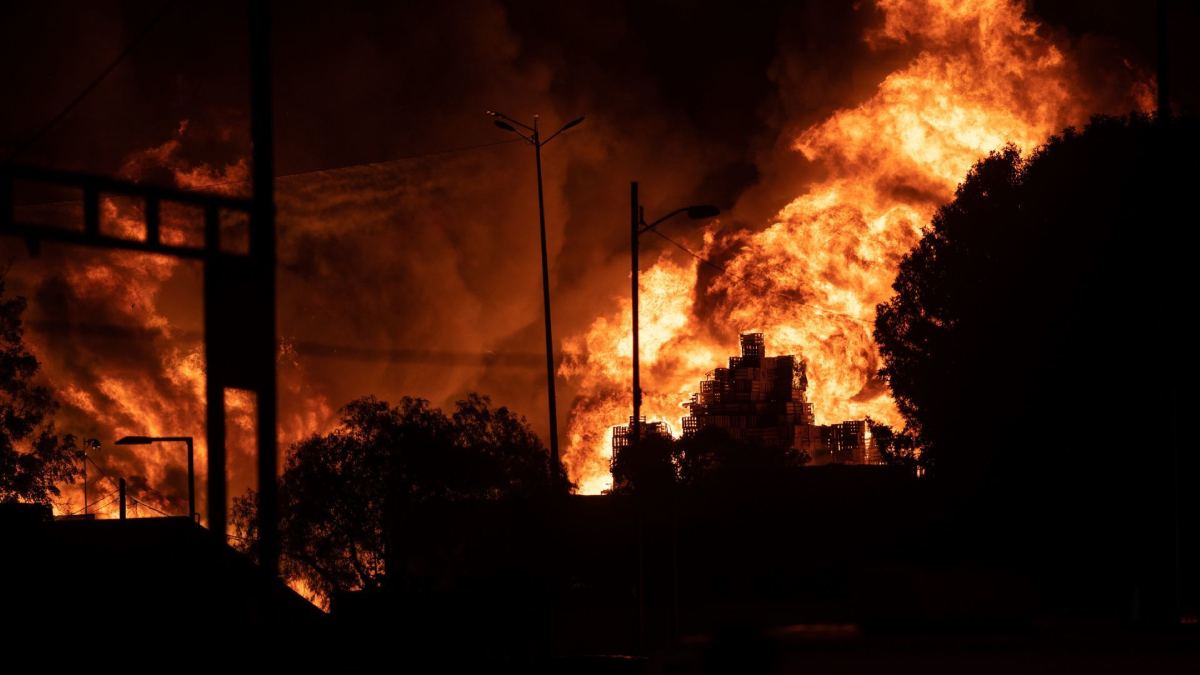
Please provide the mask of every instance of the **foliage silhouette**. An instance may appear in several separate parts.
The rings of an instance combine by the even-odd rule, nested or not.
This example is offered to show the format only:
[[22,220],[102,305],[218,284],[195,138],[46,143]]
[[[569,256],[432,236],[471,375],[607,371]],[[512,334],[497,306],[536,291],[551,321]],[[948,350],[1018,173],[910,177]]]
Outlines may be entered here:
[[922,450],[930,474],[963,509],[960,530],[1004,555],[1021,555],[1037,573],[1060,566],[1056,586],[1064,587],[1092,575],[1113,590],[1112,606],[1130,607],[1128,589],[1136,588],[1134,604],[1146,612],[1151,594],[1165,607],[1175,538],[1170,529],[1180,509],[1170,495],[1178,490],[1174,435],[1182,425],[1173,413],[1195,374],[1192,359],[1181,347],[1194,288],[1183,274],[1191,258],[1181,222],[1193,209],[1200,143],[1195,119],[1160,120],[1136,116],[1094,119],[1081,132],[1070,128],[1025,159],[1011,146],[979,162],[900,265],[893,298],[878,307],[875,336],[883,357],[883,373]]
[[673,456],[677,442],[668,436],[650,433],[642,438],[617,452],[613,458],[612,469],[614,484],[612,492],[616,494],[633,494],[660,495],[665,494],[673,488],[677,479],[677,471]]
[[26,308],[26,300],[22,297],[5,297],[4,271],[0,269],[0,502],[22,501],[48,504],[61,494],[57,485],[72,481],[78,473],[82,454],[75,437],[69,434],[59,435],[50,419],[58,407],[48,388],[34,383],[39,367],[38,359],[24,346],[21,316]]
[[788,470],[802,466],[810,461],[808,454],[795,449],[775,447],[735,439],[725,430],[718,428],[705,428],[690,437],[678,440],[675,452],[680,481],[683,485],[713,488],[753,488],[770,482]]
[[676,487],[727,490],[755,489],[778,479],[787,471],[805,465],[810,459],[807,454],[795,449],[773,447],[736,439],[723,429],[710,426],[689,437],[677,439],[652,434],[617,454],[613,465],[615,493],[622,494],[628,493],[662,495]]
[[908,429],[897,432],[888,425],[871,422],[870,431],[877,450],[884,463],[893,466],[900,466],[915,471],[923,467],[924,462],[917,451],[918,447],[917,440]]
[[[1080,133],[1070,128],[1025,159],[1011,146],[978,163],[947,206],[941,208],[915,249],[902,261],[891,301],[879,306],[875,334],[884,358],[884,373],[902,412],[916,433],[933,472],[977,475],[1007,462],[1025,463],[1025,458],[1004,451],[1013,446],[1013,435],[999,432],[1021,424],[1022,445],[1065,448],[1114,449],[1106,422],[1138,408],[1163,411],[1162,400],[1147,401],[1120,398],[1121,389],[1162,384],[1169,359],[1162,348],[1171,340],[1164,332],[1176,311],[1169,299],[1176,285],[1166,239],[1174,219],[1194,206],[1182,187],[1195,179],[1196,133],[1192,121],[1177,121],[1168,131],[1144,116],[1124,118],[1097,118]],[[1064,460],[1039,456],[1039,466]]]
[[[421,399],[406,397],[396,406],[370,396],[355,400],[343,407],[338,427],[326,435],[315,435],[292,446],[280,483],[282,571],[325,597],[336,591],[380,588],[386,578],[386,544],[389,530],[407,507],[433,501],[487,500],[547,497],[561,492],[568,484],[561,465],[551,472],[549,454],[525,420],[504,407],[493,408],[488,398],[473,393],[459,403],[450,417]],[[239,538],[252,544],[256,539],[256,493],[252,491],[234,501],[233,519]]]

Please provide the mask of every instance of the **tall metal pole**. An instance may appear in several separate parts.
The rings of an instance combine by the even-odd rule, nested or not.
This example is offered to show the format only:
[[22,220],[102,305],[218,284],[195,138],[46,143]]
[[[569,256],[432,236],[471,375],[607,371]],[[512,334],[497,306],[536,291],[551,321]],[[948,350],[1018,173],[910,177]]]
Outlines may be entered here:
[[268,315],[259,318],[267,327],[258,338],[267,343],[255,345],[260,353],[266,355],[265,362],[256,365],[261,368],[257,401],[256,441],[258,461],[259,564],[271,575],[277,574],[280,545],[278,536],[276,330],[275,304],[276,292],[276,243],[274,203],[273,122],[271,75],[271,22],[268,0],[250,0],[251,117],[253,208],[251,236],[251,254],[257,265],[257,281],[269,303]]
[[640,216],[638,182],[633,180],[630,191],[631,255],[632,336],[632,387],[633,413],[629,434],[630,446],[639,442],[640,431],[640,412],[641,402],[639,349],[639,228]]
[[[226,503],[227,496],[226,475],[224,389],[216,378],[211,365],[217,361],[215,345],[209,334],[209,328],[206,323],[205,360],[208,368],[205,387],[207,463],[207,481],[206,485],[208,528],[222,537],[227,532]],[[213,275],[205,265],[205,315],[210,317],[212,304],[210,287]]]
[[544,211],[544,203],[540,149],[541,145],[538,128],[538,118],[535,114],[532,140],[535,150],[537,177],[543,295],[546,351],[550,446],[552,471],[558,472],[559,458],[558,433],[556,405],[556,394],[549,282],[547,241]]

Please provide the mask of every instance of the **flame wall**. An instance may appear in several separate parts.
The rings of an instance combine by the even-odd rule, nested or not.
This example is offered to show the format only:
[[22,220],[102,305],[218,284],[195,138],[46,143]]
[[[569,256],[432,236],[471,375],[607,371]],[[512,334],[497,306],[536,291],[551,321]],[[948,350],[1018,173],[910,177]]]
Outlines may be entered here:
[[[628,181],[640,180],[650,216],[696,200],[734,207],[699,231],[673,221],[663,231],[726,270],[716,271],[650,235],[643,241],[642,356],[646,415],[678,425],[679,406],[706,372],[735,350],[737,331],[763,330],[772,353],[796,352],[809,360],[810,391],[820,422],[867,415],[896,424],[870,336],[874,305],[886,297],[897,262],[975,159],[1009,141],[1029,149],[1055,130],[1092,112],[1124,110],[1153,93],[1140,71],[1119,61],[1100,79],[1080,70],[1071,41],[1030,21],[1018,2],[802,3],[784,10],[764,4],[727,18],[681,13],[672,5],[570,7],[474,0],[449,6],[374,8],[370,14],[303,2],[277,17],[276,89],[280,247],[281,439],[285,443],[331,425],[336,407],[358,395],[422,395],[443,406],[472,389],[523,412],[543,435],[547,427],[532,149],[517,143],[454,151],[507,139],[480,114],[491,107],[525,119],[540,111],[548,126],[586,112],[588,122],[548,145],[544,157],[556,335],[561,341],[560,408],[566,462],[584,492],[599,491],[607,481],[608,429],[629,415]],[[107,254],[49,246],[35,259],[8,240],[11,290],[30,296],[31,342],[64,406],[59,426],[107,441],[125,434],[203,434],[198,267],[149,256]],[[246,190],[245,37],[218,8],[196,7],[165,24],[31,159],[154,182]],[[134,495],[167,511],[182,513],[186,491],[181,449],[105,445],[96,461],[135,480]],[[232,496],[253,484],[251,400],[230,399]],[[126,36],[109,19],[77,22],[78,37],[107,34],[116,52]],[[115,201],[104,206],[108,227],[133,230],[137,209]],[[65,63],[100,63],[111,56],[99,49]],[[54,111],[48,103],[23,124],[34,128]],[[678,40],[662,34],[662,25],[686,27]],[[54,44],[93,49],[85,39],[62,39]],[[80,506],[76,485],[62,509]],[[432,349],[446,357],[432,360],[412,352]],[[197,225],[180,216],[179,237]]]
[[[912,50],[901,66],[883,77],[871,95],[799,131],[791,141],[795,161],[815,164],[820,172],[760,230],[729,234],[712,227],[698,253],[704,258],[723,261],[723,272],[703,275],[695,260],[683,266],[663,258],[644,271],[639,285],[647,301],[641,306],[644,413],[649,420],[665,420],[678,430],[682,404],[705,374],[736,352],[737,332],[764,331],[770,353],[799,354],[808,361],[809,391],[819,424],[868,417],[900,428],[904,423],[877,372],[881,364],[872,336],[875,306],[887,299],[900,259],[914,244],[938,205],[951,199],[955,186],[977,159],[1009,143],[1029,150],[1063,127],[1083,121],[1089,112],[1068,58],[1025,17],[1021,4],[1001,0],[977,2],[881,0],[882,24],[866,34],[867,43],[880,49],[902,43]],[[610,427],[629,418],[630,302],[621,299],[619,311],[599,317],[586,332],[566,341],[563,375],[578,380],[585,394],[572,406],[567,460],[583,492],[597,492],[609,486]]]

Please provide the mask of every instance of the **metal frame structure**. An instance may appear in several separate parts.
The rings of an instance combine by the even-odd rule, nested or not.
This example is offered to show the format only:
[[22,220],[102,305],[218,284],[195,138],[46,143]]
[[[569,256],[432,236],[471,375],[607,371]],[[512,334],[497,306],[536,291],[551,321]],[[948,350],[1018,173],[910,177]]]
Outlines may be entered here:
[[[208,527],[224,538],[227,524],[227,499],[224,391],[228,389],[248,390],[256,394],[258,471],[259,563],[266,571],[277,575],[278,563],[276,324],[276,251],[270,62],[270,22],[268,1],[252,0],[249,4],[250,39],[252,168],[253,195],[248,199],[207,192],[147,186],[106,176],[17,165],[0,165],[0,234],[26,239],[35,254],[43,241],[164,255],[202,262],[206,381],[207,493]],[[14,188],[18,183],[82,190],[82,228],[67,229],[22,222],[15,218]],[[141,199],[143,207],[144,239],[123,238],[101,231],[100,206],[105,196]],[[204,238],[199,247],[163,242],[160,216],[165,203],[200,209],[204,215]],[[249,246],[247,251],[228,251],[221,247],[222,214],[242,214],[248,218]]]

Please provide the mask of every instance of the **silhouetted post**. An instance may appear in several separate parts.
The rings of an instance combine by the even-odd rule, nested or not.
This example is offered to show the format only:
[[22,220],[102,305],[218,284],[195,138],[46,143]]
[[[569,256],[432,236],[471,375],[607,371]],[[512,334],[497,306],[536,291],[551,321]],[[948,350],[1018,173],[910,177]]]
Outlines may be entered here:
[[[191,520],[196,521],[195,494],[194,451],[194,439],[190,436],[168,436],[160,437],[138,436],[127,436],[115,441],[115,445],[147,445],[159,442],[185,442],[187,450],[188,487],[188,500],[189,506],[188,515]],[[210,507],[210,515],[212,511]]]
[[639,337],[639,229],[641,218],[637,181],[632,181],[630,192],[631,254],[632,342],[632,387],[633,413],[629,435],[630,446],[638,444],[640,432],[640,416],[641,398],[639,360],[640,352]]
[[[205,345],[206,377],[205,391],[207,458],[207,512],[209,529],[221,535],[226,532],[225,432],[224,389],[216,377],[212,365],[216,360],[216,347],[206,335]],[[205,295],[206,313],[211,302],[207,286],[212,276],[206,269],[205,274],[206,291]]]
[[[541,162],[541,148],[562,132],[579,124],[584,120],[583,116],[571,120],[543,141],[540,136],[539,125],[539,117],[535,114],[532,128],[504,114],[489,110],[485,113],[492,117],[495,125],[502,129],[516,134],[533,145],[535,151],[541,255],[543,300],[547,370],[549,423],[550,429],[550,451],[553,470],[556,471],[559,464],[559,449],[556,404],[556,389],[554,365],[551,311],[549,285],[547,240],[544,213],[544,201]],[[532,134],[527,136],[519,131],[513,124],[525,129]]]
[[194,443],[192,437],[186,437],[187,453],[188,489],[189,519],[196,521],[195,492],[194,453]]
[[123,521],[126,519],[126,481],[123,477],[118,479],[119,485],[119,519]]
[[552,470],[556,470],[559,460],[558,432],[556,406],[556,388],[554,366],[551,311],[549,287],[547,239],[544,212],[544,201],[540,150],[542,145],[539,135],[539,118],[535,114],[532,136],[535,151],[540,235],[542,280],[544,315],[544,328],[546,348],[549,424],[551,461]]
[[628,436],[630,447],[639,441],[640,431],[642,392],[640,385],[639,305],[639,241],[640,235],[654,229],[659,224],[681,213],[687,213],[688,217],[695,220],[715,217],[720,211],[712,205],[694,205],[674,210],[650,224],[645,223],[644,209],[639,202],[639,186],[637,181],[632,181],[630,193],[631,252],[632,372],[633,415]]
[[257,282],[264,298],[269,299],[268,316],[259,317],[265,329],[256,338],[266,343],[257,345],[257,352],[267,356],[267,362],[255,365],[262,368],[256,402],[257,417],[259,564],[270,574],[277,575],[279,554],[277,480],[277,427],[276,332],[275,302],[276,294],[276,239],[274,213],[273,113],[272,100],[270,13],[268,0],[251,0],[250,5],[250,52],[252,168],[253,187],[250,248],[256,263]]
[[86,516],[88,512],[88,493],[87,486],[88,482],[87,473],[87,444],[85,440],[82,459],[83,489],[83,515]]

